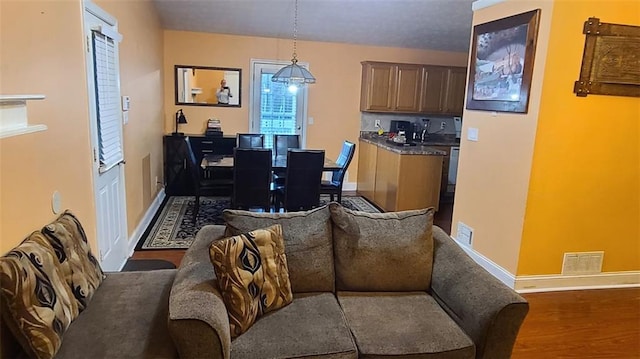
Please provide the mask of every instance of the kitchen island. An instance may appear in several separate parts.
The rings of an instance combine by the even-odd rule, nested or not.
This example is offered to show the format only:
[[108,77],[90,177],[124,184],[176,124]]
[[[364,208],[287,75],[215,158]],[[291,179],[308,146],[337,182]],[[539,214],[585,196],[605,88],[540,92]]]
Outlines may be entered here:
[[358,194],[366,198],[385,211],[397,211],[433,207],[438,211],[441,184],[443,156],[448,153],[430,146],[420,145],[412,146],[395,144],[387,142],[386,137],[371,133],[363,133],[359,140],[358,178],[357,189]]

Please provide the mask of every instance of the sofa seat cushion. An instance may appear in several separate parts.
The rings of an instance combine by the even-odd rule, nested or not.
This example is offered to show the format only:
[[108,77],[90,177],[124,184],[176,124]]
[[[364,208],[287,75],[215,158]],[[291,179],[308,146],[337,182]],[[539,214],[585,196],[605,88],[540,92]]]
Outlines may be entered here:
[[336,290],[351,291],[427,291],[430,287],[433,258],[433,242],[432,229],[434,208],[384,213],[369,213],[349,210],[336,203],[329,203],[333,226],[336,280]]
[[472,341],[444,311],[431,296],[423,292],[408,292],[402,293],[380,292],[338,292],[338,300],[343,310],[355,339],[361,357],[368,358],[392,357],[431,358],[475,358],[475,348]]
[[294,294],[293,302],[280,310],[270,313],[257,320],[249,330],[234,340],[231,344],[231,357],[252,359],[267,358],[300,358],[304,357],[323,358],[358,358],[355,345],[341,309],[333,293],[306,293],[304,294]]
[[95,293],[90,304],[70,326],[64,336],[57,358],[176,358],[177,354],[167,328],[169,293],[177,270],[157,270],[152,271],[107,273],[106,278]]
[[329,210],[326,205],[319,208],[307,211],[283,213],[260,213],[238,210],[224,210],[223,215],[226,225],[225,236],[233,236],[277,224],[282,226],[291,285],[293,293],[308,292],[334,292],[334,270],[332,236],[332,229]]

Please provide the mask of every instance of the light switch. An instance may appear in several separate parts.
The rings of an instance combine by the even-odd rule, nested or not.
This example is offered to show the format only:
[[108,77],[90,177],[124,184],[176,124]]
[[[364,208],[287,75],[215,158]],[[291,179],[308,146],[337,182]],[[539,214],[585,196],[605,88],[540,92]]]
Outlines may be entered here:
[[123,124],[127,124],[129,119],[129,114],[128,116],[129,112],[128,111],[124,111],[123,114]]
[[471,141],[478,141],[478,128],[469,127],[467,131],[467,139]]

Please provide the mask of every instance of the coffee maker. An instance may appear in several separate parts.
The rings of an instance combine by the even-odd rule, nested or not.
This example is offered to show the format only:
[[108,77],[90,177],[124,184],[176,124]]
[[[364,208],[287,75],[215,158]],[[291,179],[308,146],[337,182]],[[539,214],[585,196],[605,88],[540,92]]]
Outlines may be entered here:
[[390,131],[388,132],[397,134],[401,131],[404,131],[406,139],[413,139],[413,129],[412,122],[408,121],[391,120],[390,123]]

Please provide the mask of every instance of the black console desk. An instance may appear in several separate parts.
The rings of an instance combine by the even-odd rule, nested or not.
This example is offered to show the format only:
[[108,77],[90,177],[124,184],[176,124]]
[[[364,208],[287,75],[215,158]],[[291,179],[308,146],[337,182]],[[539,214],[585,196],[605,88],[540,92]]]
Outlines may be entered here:
[[[184,136],[167,135],[163,137],[164,157],[164,170],[165,192],[168,195],[195,195],[193,183],[188,171],[188,154],[184,137],[188,136],[198,165],[205,155],[211,155],[232,156],[236,143],[236,136],[210,137],[202,135],[195,135],[187,134]],[[213,169],[201,170],[203,178],[213,181],[218,181],[220,185],[220,191],[211,195],[230,195],[231,191],[229,184],[232,180],[232,170],[221,168],[219,169]]]

